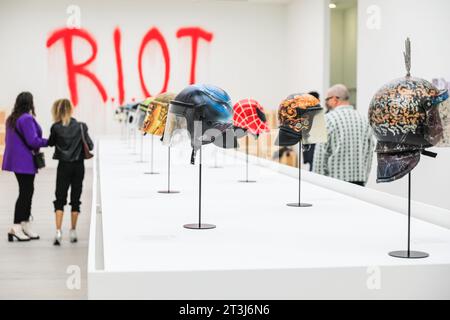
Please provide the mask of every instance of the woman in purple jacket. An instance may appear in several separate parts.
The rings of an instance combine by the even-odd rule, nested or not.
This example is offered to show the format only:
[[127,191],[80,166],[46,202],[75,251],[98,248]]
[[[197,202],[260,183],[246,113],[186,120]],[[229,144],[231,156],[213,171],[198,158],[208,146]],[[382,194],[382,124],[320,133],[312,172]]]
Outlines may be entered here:
[[32,229],[29,220],[30,220],[32,199],[34,191],[34,182],[35,176],[38,171],[33,158],[33,151],[37,151],[42,147],[47,147],[48,143],[47,139],[42,139],[42,132],[41,128],[34,118],[35,112],[32,93],[24,92],[18,95],[12,114],[8,118],[6,124],[6,134],[4,158],[2,169],[6,171],[14,172],[19,185],[19,196],[16,203],[15,208],[14,224],[8,233],[8,239],[11,243],[14,239],[21,241],[37,240],[39,237]]

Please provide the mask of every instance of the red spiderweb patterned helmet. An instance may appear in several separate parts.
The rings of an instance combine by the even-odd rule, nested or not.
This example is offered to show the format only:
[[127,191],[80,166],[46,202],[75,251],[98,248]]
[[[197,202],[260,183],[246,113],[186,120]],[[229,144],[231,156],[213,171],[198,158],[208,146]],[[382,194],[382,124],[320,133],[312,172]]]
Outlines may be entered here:
[[234,112],[233,116],[234,128],[240,128],[246,130],[252,134],[257,136],[265,132],[269,132],[270,128],[268,127],[266,117],[264,112],[264,108],[256,101],[252,99],[243,99],[236,103],[233,108]]

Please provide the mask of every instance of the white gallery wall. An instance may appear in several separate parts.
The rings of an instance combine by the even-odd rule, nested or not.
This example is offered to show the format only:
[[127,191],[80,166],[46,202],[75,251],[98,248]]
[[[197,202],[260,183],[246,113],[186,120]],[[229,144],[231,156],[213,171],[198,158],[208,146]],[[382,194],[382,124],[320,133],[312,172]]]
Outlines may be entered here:
[[[178,92],[190,83],[191,42],[189,38],[180,39],[176,37],[177,30],[184,27],[199,27],[213,34],[212,42],[199,40],[195,82],[216,84],[228,91],[234,101],[248,97],[256,98],[266,109],[277,109],[280,101],[291,93],[314,90],[323,93],[327,85],[327,53],[323,49],[327,44],[327,0],[261,0],[247,1],[209,0],[164,0],[98,1],[6,0],[0,2],[0,40],[3,45],[0,63],[0,108],[10,111],[18,93],[25,90],[34,93],[38,119],[47,135],[52,122],[50,114],[51,105],[56,98],[70,97],[64,44],[61,39],[47,49],[46,43],[52,33],[69,25],[78,24],[95,40],[98,51],[94,61],[85,68],[96,76],[106,91],[108,97],[105,103],[91,80],[81,75],[76,76],[79,102],[75,115],[79,120],[87,122],[94,137],[121,132],[113,117],[113,109],[119,105],[118,75],[114,39],[114,31],[119,28],[121,35],[120,51],[123,67],[123,82],[126,102],[137,101],[144,98],[138,71],[138,56],[143,37],[153,26],[159,29],[167,44],[170,57],[169,91]],[[142,61],[143,77],[148,90],[153,96],[162,90],[165,77],[165,66],[161,47],[153,40],[146,46]],[[73,42],[73,59],[76,64],[82,63],[92,56],[92,49],[85,39],[75,38]]]
[[[358,71],[358,109],[366,115],[372,95],[385,83],[405,75],[405,69],[403,59],[404,42],[407,37],[411,37],[412,45],[412,75],[426,79],[430,81],[435,78],[444,78],[450,81],[450,41],[448,41],[448,33],[450,29],[450,21],[447,16],[450,11],[450,0],[431,0],[427,1],[417,0],[359,0]],[[439,154],[437,160],[423,157],[419,165],[413,172],[413,197],[419,201],[450,209],[450,172],[449,168],[450,160],[450,149],[436,149]],[[376,161],[374,161],[369,187],[397,195],[407,196],[407,179],[388,184],[375,184]]]
[[356,92],[357,82],[356,84],[357,62],[357,8],[356,1],[351,3],[341,8],[339,3],[337,9],[330,10],[330,84],[344,84],[349,88],[351,95],[350,100],[353,105],[356,105]]
[[[55,98],[70,97],[67,82],[66,61],[63,43],[61,39],[50,48],[46,48],[46,41],[53,31],[66,26],[67,21],[73,18],[73,13],[66,13],[69,6],[75,3],[80,10],[81,27],[92,35],[98,46],[98,55],[88,69],[94,73],[103,85],[108,95],[108,101],[104,103],[98,91],[90,80],[82,76],[78,76],[79,105],[75,116],[89,124],[94,134],[104,134],[116,131],[112,118],[113,106],[118,104],[118,77],[113,37],[115,28],[120,28],[122,39],[121,47],[126,101],[145,98],[141,88],[138,71],[138,55],[143,36],[153,27],[157,27],[165,38],[170,54],[171,68],[168,90],[178,92],[189,84],[191,53],[191,42],[189,38],[176,39],[177,30],[183,27],[200,27],[214,35],[211,43],[199,39],[196,82],[214,84],[227,90],[234,101],[248,97],[256,98],[267,108],[276,108],[282,98],[291,93],[286,89],[288,68],[286,56],[287,5],[277,2],[251,2],[202,0],[158,1],[139,0],[125,1],[115,0],[111,1],[65,0],[60,1],[42,0],[8,0],[0,2],[0,39],[2,46],[0,65],[0,108],[11,109],[16,96],[20,91],[29,90],[34,94],[39,120],[47,134],[51,124],[50,107]],[[151,94],[158,94],[163,87],[165,66],[160,47],[154,40],[146,47],[143,60],[144,81]],[[92,50],[85,40],[76,39],[73,44],[74,60],[80,64],[92,55]]]
[[288,93],[316,91],[320,92],[322,97],[328,86],[329,80],[329,12],[327,0],[292,0],[289,4],[287,10],[287,50],[286,50],[288,62],[287,70],[288,80],[286,87]]
[[[214,35],[211,42],[199,41],[196,74],[197,81],[215,84],[227,90],[234,101],[248,96],[258,100],[268,109],[276,109],[283,98],[294,92],[317,90],[323,95],[330,82],[330,12],[327,0],[267,0],[255,1],[201,0],[164,0],[98,1],[5,0],[0,2],[0,40],[2,44],[0,64],[0,108],[11,109],[16,95],[21,91],[29,89],[35,96],[39,120],[47,134],[51,124],[50,109],[55,98],[69,97],[64,50],[61,40],[49,49],[45,43],[52,32],[67,25],[74,15],[66,11],[73,3],[79,7],[81,27],[89,32],[98,44],[98,55],[88,69],[96,75],[105,88],[109,99],[105,104],[90,80],[79,75],[77,80],[80,99],[75,116],[88,123],[94,136],[120,132],[112,117],[114,107],[118,105],[118,77],[113,36],[115,28],[120,28],[125,96],[125,101],[144,99],[138,72],[138,55],[143,36],[153,27],[157,27],[167,43],[171,64],[168,90],[177,92],[189,83],[191,52],[190,39],[176,39],[177,30],[183,27],[201,27]],[[357,86],[359,111],[366,115],[371,97],[382,84],[405,74],[402,53],[404,40],[409,35],[413,43],[413,74],[428,79],[445,78],[450,82],[450,45],[447,34],[450,25],[447,15],[450,10],[450,0],[358,0]],[[440,150],[438,159],[423,158],[413,177],[413,193],[417,200],[450,209],[450,199],[446,194],[449,189],[450,173],[447,165],[450,161],[450,150]],[[165,66],[160,47],[152,41],[144,50],[143,71],[146,87],[154,95],[163,87]],[[399,195],[406,195],[406,180],[380,185],[375,184],[376,166],[375,160],[369,187]],[[74,60],[80,64],[93,54],[85,41],[74,40]],[[349,56],[344,50],[355,52],[346,45],[341,54]]]

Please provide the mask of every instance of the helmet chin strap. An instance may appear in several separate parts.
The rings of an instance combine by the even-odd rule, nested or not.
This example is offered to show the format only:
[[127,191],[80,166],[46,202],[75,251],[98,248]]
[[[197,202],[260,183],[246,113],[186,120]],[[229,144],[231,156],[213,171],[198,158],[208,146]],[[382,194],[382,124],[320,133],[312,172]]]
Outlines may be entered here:
[[[192,148],[191,159],[191,164],[194,165],[195,163],[196,155],[199,148],[199,147],[194,147]],[[204,140],[204,136],[203,135],[200,139],[200,148],[201,148]],[[213,136],[211,139],[211,142],[214,142],[215,138]]]
[[436,158],[438,154],[430,151],[424,150],[420,153],[424,156],[430,157],[432,158]]
[[195,161],[197,150],[196,151],[193,147],[191,155],[191,164],[194,165],[195,165]]

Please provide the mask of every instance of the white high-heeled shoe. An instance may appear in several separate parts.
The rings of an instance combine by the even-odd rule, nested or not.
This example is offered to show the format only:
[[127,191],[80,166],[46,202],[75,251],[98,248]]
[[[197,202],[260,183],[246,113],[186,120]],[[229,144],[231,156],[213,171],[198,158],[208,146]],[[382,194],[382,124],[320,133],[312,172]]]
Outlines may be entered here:
[[55,246],[60,246],[60,245],[62,241],[62,231],[57,229],[55,238],[54,243]]
[[22,222],[21,224],[23,233],[27,236],[32,240],[39,240],[40,238],[40,236],[32,230],[31,223],[29,222]]
[[30,238],[23,232],[22,227],[20,224],[15,224],[10,230],[8,233],[8,241],[10,242],[14,242],[12,241],[16,240],[20,242],[30,241]]

